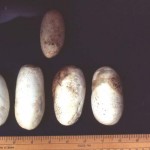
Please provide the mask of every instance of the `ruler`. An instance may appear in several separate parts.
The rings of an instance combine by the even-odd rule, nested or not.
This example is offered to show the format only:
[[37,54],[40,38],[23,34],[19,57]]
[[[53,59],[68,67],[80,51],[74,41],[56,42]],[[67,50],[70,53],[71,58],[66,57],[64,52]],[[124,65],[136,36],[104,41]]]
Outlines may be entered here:
[[92,135],[72,136],[1,136],[0,139],[0,150],[51,150],[150,150],[150,134],[128,134],[126,135]]

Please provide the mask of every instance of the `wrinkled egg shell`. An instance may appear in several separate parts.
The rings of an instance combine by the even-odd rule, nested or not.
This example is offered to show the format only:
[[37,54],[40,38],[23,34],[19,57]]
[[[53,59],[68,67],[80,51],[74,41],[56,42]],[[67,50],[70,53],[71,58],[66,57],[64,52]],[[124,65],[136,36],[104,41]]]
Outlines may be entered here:
[[4,124],[6,121],[8,117],[10,108],[10,103],[8,89],[5,81],[3,77],[0,75],[0,126]]
[[123,108],[123,100],[122,87],[121,83],[120,78],[118,75],[112,68],[108,67],[103,67],[99,69],[94,73],[94,74],[92,82],[92,89],[91,104],[93,113],[96,120],[102,124],[107,125],[113,125],[117,123],[121,117],[122,116]]
[[15,116],[18,123],[22,128],[29,130],[31,130],[37,127],[41,121],[42,118],[44,113],[45,107],[45,103],[44,84],[44,80],[42,71],[39,67],[35,67],[30,65],[26,65],[21,68],[19,73],[18,75],[16,87],[15,107]]
[[58,54],[64,43],[65,35],[65,28],[64,21],[63,17],[60,12],[56,10],[51,10],[53,11],[48,11],[44,16],[41,25],[40,34],[40,38],[41,48],[44,54],[47,58],[51,58]]
[[52,86],[53,91],[54,105],[54,109],[57,120],[63,125],[68,126],[74,124],[78,119],[81,115],[83,107],[86,89],[85,81],[83,73],[80,69],[74,66],[69,66],[60,70],[56,75],[53,82],[53,88]]

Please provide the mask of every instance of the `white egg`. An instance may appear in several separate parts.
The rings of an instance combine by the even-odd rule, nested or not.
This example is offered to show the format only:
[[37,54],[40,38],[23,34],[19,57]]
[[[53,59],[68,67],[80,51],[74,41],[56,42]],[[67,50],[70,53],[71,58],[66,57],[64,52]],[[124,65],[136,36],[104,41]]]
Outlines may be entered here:
[[6,121],[8,117],[10,108],[10,103],[8,89],[5,81],[3,77],[0,75],[0,126],[4,124]]
[[53,88],[54,106],[55,114],[58,121],[63,125],[68,126],[74,124],[78,119],[81,115],[83,107],[86,89],[85,81],[83,73],[79,68],[73,66],[69,66],[60,70],[56,75],[53,82]]
[[94,73],[94,74],[92,82],[92,86],[91,105],[94,116],[99,123],[106,125],[113,125],[117,123],[121,117],[123,112],[123,96],[122,87],[121,83],[120,78],[118,75],[112,68],[108,67],[103,67],[99,69]]
[[41,121],[42,118],[44,113],[45,107],[45,103],[44,84],[44,80],[42,71],[39,67],[35,67],[30,65],[26,65],[21,68],[19,73],[18,75],[16,87],[15,106],[15,116],[18,123],[22,128],[29,130],[31,130],[37,127]]

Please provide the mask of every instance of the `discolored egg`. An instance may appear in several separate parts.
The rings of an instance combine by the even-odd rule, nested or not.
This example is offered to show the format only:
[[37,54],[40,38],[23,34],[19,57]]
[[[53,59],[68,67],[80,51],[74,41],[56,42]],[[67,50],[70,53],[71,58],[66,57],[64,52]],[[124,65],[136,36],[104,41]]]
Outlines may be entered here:
[[92,81],[92,86],[91,105],[94,116],[98,122],[99,122],[105,125],[113,125],[117,123],[121,117],[122,116],[123,108],[123,96],[122,87],[119,75],[111,68],[109,67],[102,67],[95,72]]
[[0,126],[4,124],[6,121],[7,120],[10,108],[10,103],[8,89],[5,81],[3,77],[0,75]]
[[67,66],[59,71],[56,75],[53,82],[53,88],[52,86],[53,91],[54,105],[54,109],[57,120],[63,125],[68,126],[74,124],[78,119],[81,115],[83,107],[86,89],[85,81],[83,72],[78,68],[74,66]]
[[55,10],[50,10],[52,11],[48,11],[44,16],[41,25],[40,34],[40,38],[41,48],[44,54],[47,58],[51,58],[58,54],[64,43],[65,35],[65,28],[64,21],[63,17],[59,11]]
[[15,116],[18,123],[22,128],[29,130],[31,130],[37,127],[41,121],[42,118],[44,113],[45,107],[45,103],[44,84],[44,80],[42,70],[38,67],[33,66],[29,65],[24,65],[20,70],[18,75],[16,87],[15,104]]

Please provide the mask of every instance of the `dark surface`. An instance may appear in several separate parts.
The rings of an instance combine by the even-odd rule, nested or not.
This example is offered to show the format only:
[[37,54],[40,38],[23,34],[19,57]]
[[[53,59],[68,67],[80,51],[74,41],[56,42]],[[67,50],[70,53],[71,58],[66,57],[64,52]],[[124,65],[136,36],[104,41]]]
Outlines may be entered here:
[[[11,21],[0,24],[0,71],[7,83],[10,95],[11,110],[7,121],[0,129],[0,135],[67,135],[90,134],[116,134],[139,133],[150,133],[150,1],[138,0],[123,1],[117,0],[107,1],[109,0],[82,0],[78,1],[74,0],[52,1],[40,1],[38,0],[36,4],[40,6],[40,15],[31,18],[19,17]],[[45,79],[46,106],[45,114],[41,123],[35,130],[29,131],[22,129],[17,123],[14,114],[14,104],[16,80],[18,72],[21,66],[27,64],[33,64],[41,67],[43,71]],[[72,126],[66,127],[58,123],[54,115],[53,104],[51,89],[52,81],[58,70],[66,65],[75,65],[81,68],[85,75],[87,86],[87,91],[82,115],[76,124]],[[91,82],[93,74],[98,68],[106,65],[115,69],[120,76],[122,80],[124,92],[124,113],[119,123],[113,126],[106,126],[102,125],[96,121],[92,113],[90,102],[91,90]],[[40,38],[39,36],[41,20],[44,12],[53,8],[59,9],[64,16],[66,28],[66,37],[64,46],[59,55],[51,59],[46,59],[42,53],[40,46]],[[5,5],[3,0],[0,1],[0,6]],[[33,1],[29,1],[25,4],[28,5]],[[8,5],[10,1],[5,1]],[[18,1],[13,2],[18,4]]]

